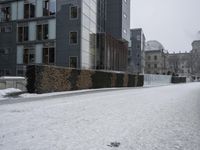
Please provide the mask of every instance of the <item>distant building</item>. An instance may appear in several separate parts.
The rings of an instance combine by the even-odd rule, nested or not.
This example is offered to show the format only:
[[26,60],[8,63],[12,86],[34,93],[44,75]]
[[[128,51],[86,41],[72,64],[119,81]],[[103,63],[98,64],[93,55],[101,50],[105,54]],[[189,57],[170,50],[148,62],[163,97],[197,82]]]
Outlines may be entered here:
[[196,40],[198,41],[193,41],[192,43],[191,58],[191,72],[193,76],[200,76],[200,40]]
[[145,73],[148,74],[167,74],[166,61],[166,55],[167,51],[165,51],[163,46],[160,42],[156,41],[149,41],[146,43],[145,52]]
[[181,76],[190,76],[191,72],[191,54],[187,52],[183,53],[179,52],[181,53],[171,53],[167,54],[167,66],[168,74],[176,75]]
[[131,43],[131,47],[129,47],[129,56],[128,61],[129,67],[128,67],[130,72],[136,73],[140,73],[144,74],[145,62],[145,36],[142,29],[140,28],[138,29],[131,29],[131,39],[130,37]]
[[[83,69],[95,69],[100,66],[104,69],[108,70],[115,69],[122,71],[125,71],[127,67],[127,61],[128,43],[130,35],[129,31],[130,27],[130,0],[0,0],[0,71],[0,75],[24,75],[26,71],[26,66],[30,64],[43,64],[60,66]],[[123,47],[119,51],[117,46]],[[100,47],[105,47],[101,51]],[[104,33],[105,37],[101,37]],[[104,41],[96,41],[104,39]]]

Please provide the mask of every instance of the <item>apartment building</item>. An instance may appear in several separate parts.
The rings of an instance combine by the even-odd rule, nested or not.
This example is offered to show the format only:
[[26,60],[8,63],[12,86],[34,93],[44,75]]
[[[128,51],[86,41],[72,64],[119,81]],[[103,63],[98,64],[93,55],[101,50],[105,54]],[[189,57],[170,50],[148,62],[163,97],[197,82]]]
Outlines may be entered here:
[[[101,51],[102,50],[97,48],[97,35],[102,32],[106,33],[107,32],[114,38],[116,42],[120,43],[122,39],[125,39],[122,44],[127,43],[126,39],[121,33],[121,36],[116,36],[106,28],[110,21],[112,22],[117,20],[107,20],[107,11],[111,2],[115,3],[116,0],[5,0],[0,0],[0,71],[0,75],[24,75],[26,71],[26,65],[31,64],[42,64],[62,66],[83,69],[97,69],[97,56],[99,52],[97,50]],[[118,3],[119,8],[122,13],[124,8],[122,3]],[[115,30],[123,31],[122,26],[118,26]],[[124,2],[124,0],[117,0],[119,1]],[[127,26],[130,26],[129,21]],[[108,47],[104,52],[107,52]],[[105,69],[112,69],[108,67]],[[127,0],[126,3],[131,1]],[[127,49],[123,50],[127,52]],[[106,58],[110,60],[110,57]],[[124,71],[124,68],[120,69]]]
[[183,76],[190,76],[191,74],[191,53],[187,52],[180,52],[178,53],[167,53],[166,55],[167,61],[166,66],[167,64],[168,74]]
[[145,73],[148,74],[167,74],[166,61],[167,61],[166,56],[167,51],[165,51],[165,49],[161,43],[157,41],[153,40],[152,41],[148,41],[146,44],[145,51]]
[[196,40],[192,42],[192,49],[190,53],[191,53],[191,73],[193,76],[197,76],[200,77],[200,40]]

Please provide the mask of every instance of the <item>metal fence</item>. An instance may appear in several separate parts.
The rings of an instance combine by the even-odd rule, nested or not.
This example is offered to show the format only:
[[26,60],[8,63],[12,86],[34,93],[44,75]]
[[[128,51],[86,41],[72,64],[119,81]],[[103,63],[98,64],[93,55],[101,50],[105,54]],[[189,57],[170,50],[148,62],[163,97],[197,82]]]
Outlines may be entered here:
[[158,75],[148,74],[144,74],[144,86],[159,85],[166,85],[171,84],[171,80],[172,76],[170,75]]

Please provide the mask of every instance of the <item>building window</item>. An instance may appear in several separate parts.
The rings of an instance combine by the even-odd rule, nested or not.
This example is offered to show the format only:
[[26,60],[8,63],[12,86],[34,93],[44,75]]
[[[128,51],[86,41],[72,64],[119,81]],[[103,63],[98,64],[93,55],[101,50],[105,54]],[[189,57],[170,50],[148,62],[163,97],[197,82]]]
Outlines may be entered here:
[[0,76],[6,76],[10,75],[10,70],[6,69],[0,69]]
[[4,6],[6,7],[1,7],[0,10],[0,21],[2,22],[6,22],[11,20],[11,8],[8,6]]
[[37,25],[37,40],[47,40],[49,35],[48,24],[40,24],[42,25]]
[[26,48],[25,50],[24,48],[23,60],[23,64],[30,64],[35,63],[35,50],[30,48]]
[[51,47],[53,48],[43,48],[43,63],[46,64],[54,64],[55,62],[55,48]]
[[55,15],[56,11],[56,0],[43,0],[43,16],[48,16]]
[[70,18],[73,19],[77,19],[78,17],[78,7],[76,6],[71,6],[70,9]]
[[21,42],[28,41],[29,29],[29,27],[28,26],[24,26],[22,27],[18,27],[18,42]]
[[148,60],[151,60],[151,56],[148,56]]
[[157,56],[154,56],[154,60],[157,60]]
[[131,56],[131,50],[128,50],[128,56]]
[[34,18],[35,16],[36,3],[35,0],[28,0],[30,1],[25,1],[24,6],[24,18]]
[[78,33],[76,32],[70,32],[70,44],[77,44],[78,42]]
[[157,64],[154,64],[154,68],[157,68]]
[[5,26],[4,28],[6,33],[12,32],[12,26]]
[[10,48],[1,48],[0,51],[0,55],[8,55],[10,50]]
[[3,33],[7,33],[12,32],[12,26],[7,25],[5,26],[1,26],[0,28],[0,32]]
[[78,61],[77,57],[71,57],[70,55],[70,59],[69,62],[70,60],[69,67],[73,68],[77,68],[78,62]]
[[151,66],[152,65],[148,64],[148,68],[151,68]]
[[136,36],[136,37],[139,42],[141,40],[141,36],[139,35]]

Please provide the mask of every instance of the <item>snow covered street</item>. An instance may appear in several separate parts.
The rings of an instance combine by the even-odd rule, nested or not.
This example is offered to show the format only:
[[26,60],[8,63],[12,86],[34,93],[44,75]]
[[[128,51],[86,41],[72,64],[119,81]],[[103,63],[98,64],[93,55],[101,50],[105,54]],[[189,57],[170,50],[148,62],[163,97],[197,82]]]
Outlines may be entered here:
[[[4,104],[0,105],[0,150],[116,150],[200,150],[200,83],[183,84],[146,88],[140,88],[99,92],[81,94],[81,95],[66,96],[38,101],[23,102],[10,104]],[[112,143],[118,143],[117,145]]]

